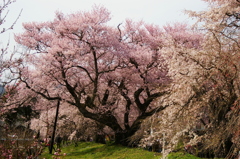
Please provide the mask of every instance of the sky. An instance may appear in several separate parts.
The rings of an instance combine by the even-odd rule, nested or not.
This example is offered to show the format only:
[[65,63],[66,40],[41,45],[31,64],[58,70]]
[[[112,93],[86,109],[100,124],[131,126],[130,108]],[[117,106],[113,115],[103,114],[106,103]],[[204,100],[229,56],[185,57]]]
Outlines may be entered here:
[[33,22],[31,21],[40,22],[53,20],[55,15],[55,11],[60,11],[66,14],[73,13],[77,11],[86,11],[91,10],[93,5],[101,5],[107,8],[111,13],[112,19],[110,22],[111,24],[116,26],[121,23],[127,18],[136,21],[142,20],[148,23],[160,25],[161,26],[168,23],[175,22],[185,22],[190,21],[189,17],[183,13],[184,9],[199,11],[207,8],[207,4],[200,0],[18,0],[8,8],[9,12],[6,24],[11,24],[16,18],[22,9],[21,15],[14,28],[13,31],[5,33],[5,34],[0,36],[0,42],[5,43],[9,38],[11,44],[14,45],[13,34],[15,33],[19,33],[23,32],[22,25],[23,22]]

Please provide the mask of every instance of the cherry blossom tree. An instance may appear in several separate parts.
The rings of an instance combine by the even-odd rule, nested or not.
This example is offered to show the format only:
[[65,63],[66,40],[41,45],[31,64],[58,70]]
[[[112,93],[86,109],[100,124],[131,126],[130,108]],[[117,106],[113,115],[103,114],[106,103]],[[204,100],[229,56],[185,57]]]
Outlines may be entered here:
[[207,108],[209,123],[204,123],[206,126],[206,136],[204,141],[206,148],[214,152],[215,157],[228,157],[237,153],[237,149],[239,149],[239,99],[239,54],[240,48],[239,41],[240,37],[239,17],[239,12],[240,2],[237,0],[232,0],[228,1],[224,0],[214,0],[216,1],[207,0],[209,6],[209,10],[198,13],[189,11],[188,15],[195,17],[199,20],[198,28],[203,29],[206,34],[205,35],[203,46],[203,52],[199,53],[199,58],[193,58],[202,68],[205,73],[204,81],[199,85],[195,92],[205,92],[204,98],[201,98],[205,101],[198,105]]
[[[4,105],[11,92],[14,92],[15,87],[9,86],[8,88],[4,88],[5,86],[13,80],[13,78],[12,74],[9,73],[9,67],[13,67],[12,63],[13,64],[15,62],[16,58],[14,58],[15,52],[11,53],[9,51],[10,43],[9,43],[6,38],[5,41],[1,41],[0,48],[1,46],[0,55],[0,116],[2,115],[3,111]],[[6,24],[6,23],[8,16],[9,11],[8,8],[11,4],[15,2],[14,0],[2,0],[0,3],[0,34],[1,36],[7,32],[11,30],[12,30],[15,25],[21,14],[21,11],[18,15],[14,21],[8,24]],[[8,92],[7,93],[7,94],[4,93]],[[11,88],[12,90],[9,89]]]
[[[17,142],[17,137],[22,138],[29,137],[31,138],[34,132],[28,129],[24,129],[23,127],[12,127],[13,120],[18,119],[13,117],[12,115],[17,115],[16,112],[8,112],[13,109],[11,108],[15,108],[15,111],[17,111],[23,120],[28,121],[30,120],[29,116],[31,111],[30,107],[24,107],[16,108],[17,103],[11,103],[14,105],[9,105],[9,100],[18,92],[17,88],[19,84],[15,80],[14,74],[11,74],[10,70],[14,67],[16,63],[20,62],[19,57],[15,51],[11,51],[10,45],[10,41],[5,38],[1,38],[0,51],[0,85],[1,89],[0,96],[0,126],[1,128],[0,135],[2,139],[6,140],[0,144],[0,158],[24,158],[29,157],[31,158],[36,157],[40,154],[41,150],[41,146],[40,146],[34,141],[25,141],[24,144]],[[21,14],[21,10],[16,16],[15,21],[10,21],[8,16],[9,10],[8,11],[9,6],[13,4],[16,0],[1,0],[0,5],[0,37],[7,33],[14,28],[15,25]],[[31,146],[35,148],[35,155],[27,153],[25,152],[30,150]],[[8,118],[11,123],[10,125],[7,121]],[[23,103],[27,101],[22,101],[18,103]]]
[[142,123],[141,128],[135,135],[131,138],[133,142],[140,140],[139,146],[143,147],[147,147],[152,145],[157,142],[162,146],[163,155],[166,156],[170,152],[177,149],[175,148],[183,138],[185,136],[192,138],[194,133],[192,130],[196,125],[196,119],[199,112],[195,111],[198,107],[193,105],[191,108],[188,103],[192,103],[191,99],[199,98],[203,94],[194,92],[192,88],[193,86],[197,85],[198,81],[201,81],[203,74],[202,70],[200,66],[196,65],[195,61],[190,60],[188,56],[182,56],[188,54],[195,55],[202,50],[201,44],[203,41],[203,33],[200,31],[189,26],[189,25],[182,23],[176,23],[174,24],[169,24],[163,27],[164,31],[164,35],[165,39],[167,39],[162,47],[162,52],[168,63],[169,72],[168,73],[172,78],[172,82],[169,86],[170,92],[166,97],[157,99],[165,105],[170,105],[163,111],[159,112],[148,118]]
[[[7,10],[10,5],[16,1],[13,0],[2,0],[2,2],[0,2],[1,6],[0,7],[0,35],[2,35],[9,31],[13,29],[14,26],[19,18],[21,14],[21,11],[18,15],[14,21],[8,25],[6,23],[8,16],[9,11]],[[10,44],[7,40],[3,42],[5,42],[6,46],[3,46],[5,45],[1,43],[4,41],[1,41],[0,59],[0,84],[2,85],[5,83],[2,83],[4,79],[6,80],[7,78],[5,73],[4,75],[4,73],[10,65],[10,61],[14,59],[13,58],[14,53],[9,53],[9,48]]]
[[110,14],[105,8],[96,6],[89,12],[78,12],[74,14],[67,15],[57,12],[56,17],[53,21],[39,23],[35,22],[27,23],[23,24],[26,32],[15,36],[16,41],[30,49],[29,53],[26,52],[22,62],[18,65],[19,73],[19,79],[25,84],[27,88],[36,93],[49,100],[60,100],[68,103],[76,107],[86,117],[92,119],[110,127],[115,133],[116,143],[120,143],[126,145],[128,142],[127,138],[131,136],[138,130],[142,120],[156,112],[161,111],[168,106],[154,102],[157,98],[166,95],[168,91],[166,86],[172,81],[168,75],[168,68],[164,58],[161,52],[161,47],[165,38],[161,38],[162,33],[161,29],[157,26],[145,24],[144,22],[133,22],[129,20],[117,27],[112,27],[106,24],[110,19]]
[[[66,103],[64,103],[60,105],[58,119],[56,131],[56,136],[60,136],[64,138],[64,141],[68,140],[69,136],[75,131],[77,132],[77,140],[79,141],[80,139],[85,140],[87,140],[90,136],[93,140],[95,138],[96,134],[100,131],[97,126],[96,122],[92,121],[91,119],[85,118],[83,116],[78,110],[75,106],[70,105]],[[53,128],[55,115],[56,115],[56,108],[54,107],[48,107],[50,108],[46,110],[42,110],[41,113],[40,118],[36,118],[31,121],[31,129],[36,130],[34,131],[39,131],[40,133],[41,138],[47,138],[47,137],[52,135]]]
[[[0,41],[0,67],[0,118],[5,112],[5,105],[11,93],[14,93],[16,87],[11,85],[12,86],[7,86],[5,85],[9,83],[13,80],[13,76],[9,74],[9,67],[11,67],[14,65],[10,65],[17,59],[14,58],[15,52],[12,53],[9,51],[10,43],[7,39],[3,39],[5,40]],[[0,36],[2,36],[11,30],[12,30],[15,25],[21,14],[21,12],[17,15],[15,20],[7,24],[8,14],[9,12],[8,7],[13,3],[16,1],[12,0],[2,0],[0,3]]]
[[[195,24],[195,28],[203,33],[203,37],[199,47],[191,48],[178,46],[174,48],[174,52],[170,61],[169,70],[174,75],[173,82],[173,90],[170,98],[174,100],[167,100],[180,107],[172,107],[171,113],[164,112],[168,118],[161,118],[155,123],[162,122],[155,134],[161,135],[162,129],[167,130],[167,134],[171,140],[175,139],[175,146],[182,136],[191,136],[184,144],[194,146],[203,154],[209,154],[215,157],[229,157],[236,155],[239,148],[239,71],[239,8],[240,4],[238,0],[204,0],[209,3],[209,8],[205,11],[200,12],[186,11],[190,16],[197,18],[198,22]],[[200,123],[204,128],[199,132],[195,127]]]

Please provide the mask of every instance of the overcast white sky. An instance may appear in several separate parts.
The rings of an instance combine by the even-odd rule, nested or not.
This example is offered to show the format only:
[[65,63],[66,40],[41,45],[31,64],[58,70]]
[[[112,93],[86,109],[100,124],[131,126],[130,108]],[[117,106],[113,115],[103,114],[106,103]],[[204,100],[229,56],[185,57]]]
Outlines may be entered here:
[[163,25],[169,22],[183,21],[186,22],[191,20],[182,12],[184,9],[195,10],[199,11],[206,9],[206,5],[203,1],[199,0],[18,0],[14,3],[8,8],[9,14],[7,20],[8,23],[11,23],[17,16],[21,9],[24,9],[19,20],[11,33],[9,32],[4,35],[0,37],[2,42],[6,41],[6,37],[10,37],[11,43],[15,43],[12,39],[13,35],[13,32],[16,33],[23,32],[22,27],[22,22],[29,22],[36,21],[38,22],[52,20],[55,15],[55,11],[61,11],[64,13],[72,13],[76,11],[83,10],[90,10],[94,4],[101,5],[105,6],[112,14],[112,24],[116,26],[127,18],[133,19],[134,21],[142,20],[148,23],[152,23],[160,25]]

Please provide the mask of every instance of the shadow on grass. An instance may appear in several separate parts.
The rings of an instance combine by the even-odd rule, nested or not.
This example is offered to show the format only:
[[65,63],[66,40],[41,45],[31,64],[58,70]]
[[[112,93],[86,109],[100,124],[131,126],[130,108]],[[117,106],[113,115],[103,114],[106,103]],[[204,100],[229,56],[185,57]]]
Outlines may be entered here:
[[124,148],[120,146],[116,146],[100,145],[94,145],[94,147],[90,146],[82,147],[78,149],[75,149],[69,153],[67,153],[67,156],[71,158],[72,157],[77,157],[82,156],[82,158],[106,158],[106,159],[110,157],[114,157],[115,153],[120,151],[120,153],[124,155],[126,150],[127,153],[127,148]]
[[[61,159],[111,159],[137,159],[141,158],[154,159],[159,159],[159,156],[158,156],[151,152],[149,152],[145,150],[133,148],[124,147],[119,145],[108,145],[93,143],[79,143],[79,144],[76,148],[73,144],[62,148],[62,154],[66,152],[67,155],[63,157],[60,156]],[[40,159],[46,158],[47,159],[52,159],[52,155],[47,154],[47,150],[45,148],[45,151],[41,157],[40,155]]]
[[95,146],[97,147],[88,147],[77,149],[76,150],[66,154],[68,155],[66,156],[72,157],[81,156],[79,155],[83,156],[89,154],[95,154],[99,148],[99,146]]

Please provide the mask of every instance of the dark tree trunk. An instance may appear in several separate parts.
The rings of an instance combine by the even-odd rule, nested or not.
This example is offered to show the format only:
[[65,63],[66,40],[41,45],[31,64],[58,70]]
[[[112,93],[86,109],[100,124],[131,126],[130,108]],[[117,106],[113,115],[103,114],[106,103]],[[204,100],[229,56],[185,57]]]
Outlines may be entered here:
[[131,137],[127,134],[129,133],[123,132],[116,132],[115,135],[115,144],[119,144],[124,146],[128,146],[129,141],[129,137]]

